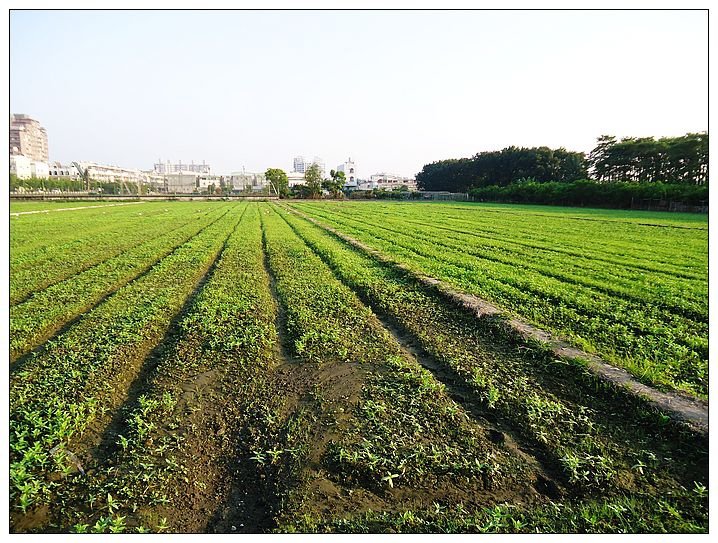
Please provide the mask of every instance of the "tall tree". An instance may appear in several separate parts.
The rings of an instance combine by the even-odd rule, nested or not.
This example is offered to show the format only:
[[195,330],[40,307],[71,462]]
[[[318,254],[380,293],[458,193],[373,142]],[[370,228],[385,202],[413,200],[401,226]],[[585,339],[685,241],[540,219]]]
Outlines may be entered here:
[[279,196],[283,198],[287,197],[289,195],[288,178],[286,173],[282,169],[274,168],[268,168],[265,173],[265,177],[272,185]]
[[322,187],[330,192],[334,198],[338,198],[342,191],[346,182],[345,172],[341,171],[336,171],[332,169],[330,172],[330,178],[323,180]]
[[314,162],[309,168],[305,170],[305,185],[308,198],[317,198],[321,196],[322,184],[322,179],[320,166]]

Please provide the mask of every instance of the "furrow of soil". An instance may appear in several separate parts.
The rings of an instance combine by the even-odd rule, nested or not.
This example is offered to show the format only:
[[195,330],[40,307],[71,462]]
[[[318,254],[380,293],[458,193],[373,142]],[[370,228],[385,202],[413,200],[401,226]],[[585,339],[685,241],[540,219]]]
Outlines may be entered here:
[[227,236],[221,248],[194,286],[178,311],[170,318],[164,337],[146,353],[136,372],[123,375],[123,380],[115,390],[124,391],[116,396],[112,406],[107,409],[112,418],[107,422],[98,419],[95,432],[88,432],[82,440],[94,444],[92,448],[87,454],[93,459],[92,464],[101,465],[115,456],[119,448],[118,437],[122,433],[126,416],[138,407],[138,398],[148,390],[151,378],[159,363],[176,345],[182,336],[180,323],[189,312],[207,283],[212,277],[227,247],[228,241],[236,230],[242,219],[242,215]]

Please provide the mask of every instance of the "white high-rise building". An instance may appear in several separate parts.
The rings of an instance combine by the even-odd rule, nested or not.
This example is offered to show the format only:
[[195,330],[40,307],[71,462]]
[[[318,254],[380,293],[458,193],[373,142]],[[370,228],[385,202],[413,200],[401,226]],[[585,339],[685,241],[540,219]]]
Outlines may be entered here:
[[317,164],[320,168],[322,179],[325,175],[325,163],[320,157],[316,156],[309,162],[304,156],[296,156],[293,161],[293,172],[298,173],[304,174],[309,167],[313,164]]

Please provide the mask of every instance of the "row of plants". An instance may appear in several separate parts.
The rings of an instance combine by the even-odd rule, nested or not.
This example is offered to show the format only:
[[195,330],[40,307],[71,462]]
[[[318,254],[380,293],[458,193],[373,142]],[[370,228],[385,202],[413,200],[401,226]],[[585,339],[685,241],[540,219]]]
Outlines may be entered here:
[[[552,252],[576,255],[629,267],[696,278],[704,266],[704,258],[699,250],[704,249],[708,226],[705,216],[675,213],[670,215],[664,213],[568,208],[549,208],[542,206],[462,203],[431,203],[422,207],[406,204],[391,206],[376,202],[369,206],[375,214],[419,220],[452,230],[467,231],[478,237],[490,240],[500,237],[522,247],[540,249]],[[632,240],[647,235],[658,240],[650,254]],[[585,239],[603,234],[600,244],[586,244]],[[345,203],[340,210],[363,209],[352,203]]]
[[11,363],[45,341],[54,333],[74,318],[88,311],[103,299],[138,277],[211,224],[220,219],[223,215],[206,214],[201,216],[201,220],[194,221],[174,227],[172,223],[157,222],[157,232],[148,231],[149,240],[142,243],[34,294],[27,300],[10,308],[10,357]]
[[707,489],[700,485],[666,496],[629,497],[607,500],[589,500],[578,502],[551,503],[538,507],[528,508],[505,503],[491,507],[472,508],[461,505],[444,506],[438,503],[428,510],[406,510],[399,512],[373,511],[352,517],[335,519],[307,516],[298,523],[296,531],[306,533],[371,533],[384,532],[414,534],[441,534],[472,533],[485,534],[608,534],[657,533],[690,534],[706,532]]
[[[692,281],[665,274],[656,274],[647,279],[644,269],[640,271],[616,262],[609,267],[593,258],[574,253],[553,254],[545,249],[534,247],[528,248],[511,240],[505,240],[499,231],[488,233],[484,230],[478,235],[471,231],[430,224],[408,217],[359,218],[340,212],[342,216],[372,228],[395,234],[405,234],[407,225],[411,227],[411,236],[429,243],[474,256],[480,259],[524,269],[527,273],[535,273],[592,290],[622,300],[628,298],[644,312],[650,312],[655,309],[668,312],[673,318],[685,315],[699,322],[707,322],[707,286],[704,281],[696,280]],[[532,228],[543,230],[549,225],[535,220]],[[650,242],[660,241],[654,238]]]
[[[87,209],[80,209],[62,212],[54,211],[52,204],[40,205],[41,209],[48,209],[48,213],[34,213],[26,215],[11,215],[9,240],[13,257],[11,262],[12,270],[32,266],[34,260],[45,256],[44,252],[59,246],[71,247],[86,237],[93,236],[99,241],[105,238],[108,232],[117,232],[117,223],[131,230],[133,224],[151,224],[156,216],[170,212],[167,207],[144,203],[140,205],[133,203],[127,205],[97,208],[98,202],[92,202],[93,205],[74,202],[60,205],[54,204],[56,208],[81,207],[91,207]],[[133,217],[132,223],[126,222],[126,217]],[[44,235],[37,235],[40,230]]]
[[[404,525],[403,531],[442,531],[457,523],[453,531],[553,531],[560,525],[571,531],[593,530],[581,518],[588,510],[600,520],[602,513],[618,506],[625,513],[626,523],[598,523],[592,527],[597,531],[659,531],[675,529],[704,532],[707,518],[707,442],[667,423],[666,419],[646,408],[645,404],[595,380],[579,363],[562,363],[543,350],[516,340],[497,321],[480,321],[445,302],[438,292],[432,292],[404,272],[373,259],[304,219],[282,211],[282,216],[297,234],[374,310],[407,334],[461,386],[465,399],[479,403],[486,418],[522,442],[521,449],[538,451],[548,473],[562,473],[559,483],[568,490],[563,500],[554,495],[555,506],[566,510],[565,517],[541,518],[543,507],[536,509],[507,505],[500,508],[521,523],[491,526],[485,516],[491,509],[479,509],[463,520],[437,504],[435,513],[431,508],[416,512],[418,521]],[[382,531],[401,522],[402,514],[380,512],[343,520],[312,518],[298,530],[323,531]],[[669,496],[674,517],[667,523],[661,514],[668,501],[655,499],[654,495]]]
[[[207,514],[198,519],[190,513],[202,508],[218,509],[222,501],[231,500],[227,482],[239,476],[231,467],[238,456],[243,464],[254,464],[250,456],[269,456],[269,450],[282,455],[284,448],[267,445],[265,418],[273,412],[267,409],[276,393],[268,379],[277,363],[274,348],[277,341],[275,325],[276,309],[264,268],[261,230],[257,204],[250,204],[226,242],[216,266],[177,323],[176,332],[164,347],[137,400],[122,411],[122,422],[91,479],[77,478],[67,495],[67,505],[59,520],[67,529],[77,532],[122,532],[206,531]],[[257,471],[244,468],[241,483],[269,495],[268,484]],[[91,495],[98,505],[92,508],[82,507],[82,498]],[[105,502],[109,494],[116,506],[110,511]]]
[[[427,370],[422,368],[350,289],[335,277],[332,271],[275,211],[263,216],[269,267],[275,280],[278,299],[286,314],[286,326],[290,350],[302,363],[315,365],[318,373],[340,374],[341,378],[323,380],[314,392],[320,406],[314,417],[319,428],[307,433],[324,438],[309,444],[308,465],[301,488],[291,493],[278,518],[277,531],[293,531],[306,515],[319,514],[327,520],[366,509],[368,503],[381,503],[388,509],[402,508],[408,503],[429,503],[433,500],[491,501],[493,490],[505,495],[523,493],[530,496],[535,466],[512,450],[492,441],[486,430],[463,408],[450,398],[446,388]],[[331,499],[331,495],[310,490],[330,486],[342,499]],[[531,499],[542,500],[536,492]]]
[[[102,220],[111,227],[85,228],[81,223],[75,223],[76,215],[69,222],[73,223],[66,242],[56,236],[37,214],[20,218],[24,222],[12,225],[11,232],[33,232],[36,238],[44,239],[48,245],[39,246],[36,251],[22,255],[16,254],[16,248],[23,243],[11,241],[10,250],[12,255],[10,272],[13,279],[10,286],[10,298],[11,306],[20,303],[35,293],[117,256],[146,242],[151,238],[189,223],[199,224],[205,220],[207,215],[217,211],[208,207],[189,217],[186,209],[169,209],[165,207],[145,211],[130,206]],[[102,210],[83,210],[69,213],[73,214],[98,213],[102,217]]]
[[[664,303],[640,303],[584,285],[577,281],[565,281],[560,270],[549,276],[530,266],[525,266],[521,254],[506,253],[500,258],[488,259],[481,256],[481,241],[475,242],[468,238],[456,241],[428,233],[423,234],[424,228],[399,221],[349,217],[345,212],[299,204],[298,209],[304,210],[423,273],[447,281],[460,289],[488,299],[525,319],[562,335],[585,350],[597,352],[651,384],[667,388],[676,388],[701,396],[707,395],[707,319],[702,318],[706,301],[698,302],[705,285],[699,281],[685,281],[677,278],[670,294],[664,295]],[[573,261],[569,256],[560,256],[551,261],[556,270],[562,269],[562,261]],[[689,303],[680,305],[680,312],[673,310],[681,296],[691,299]]]
[[[23,200],[11,198],[9,208],[11,213],[18,213],[34,211],[52,212],[62,209],[75,208],[82,207],[117,206],[117,204],[112,204],[98,200],[76,200],[68,199],[46,200]],[[140,201],[123,201],[118,203],[122,206],[127,205],[136,205]]]
[[80,470],[78,466],[127,393],[128,388],[139,372],[146,355],[160,342],[174,316],[180,311],[187,298],[216,259],[229,232],[238,221],[235,208],[155,265],[139,279],[125,286],[87,314],[65,332],[46,344],[44,349],[30,356],[26,363],[10,376],[9,395],[11,408],[9,425],[11,518],[22,523],[18,516],[33,508],[50,503],[69,475]]

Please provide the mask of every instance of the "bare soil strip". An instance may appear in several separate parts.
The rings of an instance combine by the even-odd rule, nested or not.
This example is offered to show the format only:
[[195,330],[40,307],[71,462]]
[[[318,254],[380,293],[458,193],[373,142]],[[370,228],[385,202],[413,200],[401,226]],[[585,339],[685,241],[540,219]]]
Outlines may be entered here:
[[92,206],[85,206],[69,208],[52,209],[21,212],[13,212],[9,214],[12,216],[16,216],[32,214],[47,213],[59,211],[67,211],[108,207],[131,205],[145,203],[142,201],[133,202],[112,204]]
[[[544,331],[515,318],[509,318],[504,321],[511,330],[527,341],[534,341],[546,346],[560,359],[579,359],[585,361],[588,369],[597,376],[610,383],[640,397],[675,420],[685,423],[694,430],[704,434],[708,433],[708,403],[677,392],[663,392],[639,382],[625,370],[612,366],[599,357],[576,348]],[[491,303],[476,296],[460,292],[444,282],[434,278],[417,273],[405,265],[397,262],[382,253],[294,208],[282,206],[286,210],[302,217],[383,263],[389,264],[413,277],[422,284],[435,289],[453,303],[469,311],[479,318],[494,317],[505,317],[506,313]]]

